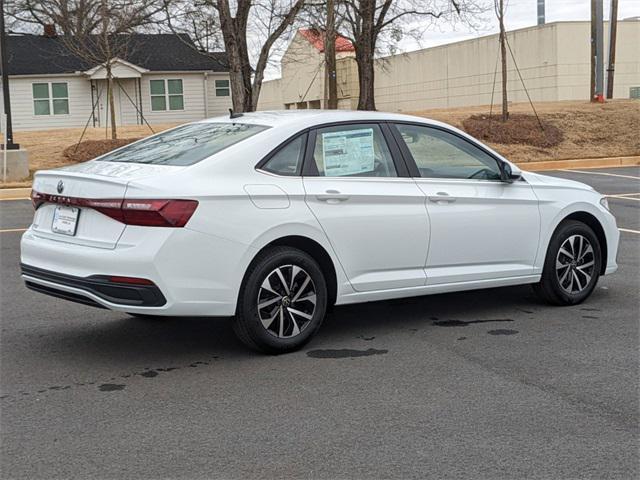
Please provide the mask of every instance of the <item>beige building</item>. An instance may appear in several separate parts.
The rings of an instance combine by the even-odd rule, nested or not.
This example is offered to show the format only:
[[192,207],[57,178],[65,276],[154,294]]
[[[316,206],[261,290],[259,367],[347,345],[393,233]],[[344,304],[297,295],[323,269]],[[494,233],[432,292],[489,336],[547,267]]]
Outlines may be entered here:
[[[384,111],[399,112],[426,109],[490,104],[494,88],[494,103],[500,103],[501,76],[499,71],[495,75],[498,56],[498,35],[496,34],[406,53],[377,59],[375,69],[375,96],[377,109]],[[581,21],[569,22],[557,22],[508,32],[508,40],[527,89],[533,101],[581,100],[589,98],[590,80],[590,23]],[[323,64],[322,42],[313,42],[306,33],[298,32],[282,59],[282,78],[264,83],[258,109],[322,108],[325,104],[325,74]],[[640,20],[619,21],[615,71],[614,98],[640,98]],[[337,63],[339,108],[356,109],[358,97],[358,80],[353,48],[345,39],[339,39],[342,46]],[[508,84],[509,100],[515,102],[527,101],[526,93],[520,80],[513,61],[508,59]],[[605,52],[608,48],[608,39],[605,39]]]

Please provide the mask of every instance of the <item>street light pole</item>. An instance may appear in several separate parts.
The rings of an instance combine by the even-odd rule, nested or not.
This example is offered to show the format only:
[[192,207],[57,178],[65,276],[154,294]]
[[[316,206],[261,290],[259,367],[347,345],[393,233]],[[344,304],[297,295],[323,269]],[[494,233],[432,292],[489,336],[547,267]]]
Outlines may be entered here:
[[5,141],[7,150],[17,150],[21,147],[13,142],[13,136],[9,86],[7,52],[7,36],[5,31],[4,12],[4,0],[0,0],[0,55],[1,59],[0,64],[2,80],[3,99],[4,107],[4,112],[6,116],[6,137]]

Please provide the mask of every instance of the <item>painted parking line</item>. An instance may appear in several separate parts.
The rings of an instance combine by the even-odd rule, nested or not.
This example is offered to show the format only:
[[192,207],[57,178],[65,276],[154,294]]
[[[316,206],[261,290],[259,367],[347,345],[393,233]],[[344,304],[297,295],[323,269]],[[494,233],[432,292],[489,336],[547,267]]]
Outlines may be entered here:
[[628,196],[616,195],[605,195],[605,197],[615,199],[626,200],[639,201],[640,203],[640,198],[636,198]]
[[27,228],[15,228],[11,229],[2,229],[1,228],[0,233],[10,233],[23,232],[27,230]]
[[629,233],[640,234],[640,231],[636,230],[629,229],[623,228],[618,228],[618,230],[622,232]]
[[604,196],[619,197],[629,197],[640,196],[640,193],[621,193],[617,194],[610,194]]
[[19,201],[30,200],[30,198],[28,197],[11,197],[9,198],[0,198],[0,201]]
[[624,175],[605,172],[595,172],[579,170],[566,169],[562,169],[558,171],[573,173],[578,173],[588,175],[594,175],[609,176],[636,180],[640,180],[640,177],[628,175]]

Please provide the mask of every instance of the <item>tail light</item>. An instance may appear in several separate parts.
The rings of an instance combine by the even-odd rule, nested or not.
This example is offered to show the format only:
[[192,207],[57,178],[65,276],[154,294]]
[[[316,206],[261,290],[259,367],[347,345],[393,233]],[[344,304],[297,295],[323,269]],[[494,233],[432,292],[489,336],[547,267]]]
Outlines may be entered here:
[[45,194],[32,190],[31,197],[35,210],[44,203],[53,203],[87,208],[91,208],[111,218],[128,225],[166,227],[184,227],[197,208],[198,202],[194,200],[170,199],[89,199]]

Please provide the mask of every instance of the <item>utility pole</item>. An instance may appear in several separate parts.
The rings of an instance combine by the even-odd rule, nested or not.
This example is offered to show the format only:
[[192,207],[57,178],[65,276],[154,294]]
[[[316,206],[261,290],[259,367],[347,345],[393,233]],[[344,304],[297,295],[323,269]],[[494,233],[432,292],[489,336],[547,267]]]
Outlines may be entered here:
[[13,135],[11,111],[8,73],[7,36],[5,31],[4,14],[4,0],[0,0],[0,46],[1,68],[3,96],[4,112],[6,116],[6,146],[7,150],[17,150],[21,147],[13,142]]
[[617,22],[618,0],[611,0],[611,6],[609,30],[609,50],[607,72],[606,97],[608,99],[613,99],[614,76],[616,43],[617,33]]
[[538,26],[546,24],[545,23],[545,0],[537,0],[537,24]]
[[335,46],[336,42],[335,15],[335,4],[334,0],[326,0],[327,10],[324,40],[325,66],[327,91],[327,101],[326,108],[331,109],[337,109],[338,105],[337,90],[336,65],[336,50]]
[[603,36],[603,0],[591,0],[591,93],[591,102],[604,102],[604,61],[603,57],[604,53]]
[[504,17],[505,13],[504,8],[504,0],[498,0],[497,11],[496,11],[499,21],[500,33],[499,37],[501,61],[502,92],[502,115],[501,120],[505,123],[508,119],[508,109],[507,86],[507,70],[506,47],[506,32],[504,24]]

